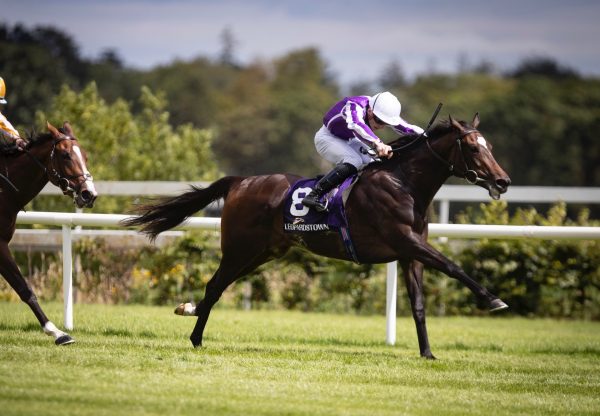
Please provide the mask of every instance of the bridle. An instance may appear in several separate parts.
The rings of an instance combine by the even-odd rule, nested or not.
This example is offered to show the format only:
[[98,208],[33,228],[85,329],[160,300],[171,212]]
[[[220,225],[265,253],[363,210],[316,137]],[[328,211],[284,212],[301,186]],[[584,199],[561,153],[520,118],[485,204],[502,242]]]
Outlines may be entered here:
[[442,157],[433,149],[427,136],[423,136],[428,148],[433,155],[440,161],[447,166],[449,171],[455,176],[464,179],[471,184],[476,184],[479,182],[484,181],[484,179],[480,178],[475,170],[469,168],[464,153],[462,145],[462,140],[465,136],[478,131],[475,129],[471,129],[464,131],[457,137],[456,141],[458,145],[460,152],[461,158],[465,168],[463,173],[457,172],[454,165]]
[[474,129],[468,129],[470,130],[463,131],[456,139],[465,168],[463,173],[457,172],[454,165],[438,154],[431,146],[429,136],[425,133],[419,135],[411,141],[401,146],[395,147],[392,148],[392,152],[397,153],[410,147],[418,141],[424,139],[430,152],[434,155],[434,157],[444,164],[453,175],[462,179],[464,179],[471,184],[476,184],[484,180],[478,176],[477,172],[469,168],[463,151],[462,140],[466,136],[479,130]]
[[[88,180],[93,180],[91,174],[87,173],[76,175],[61,175],[55,167],[56,165],[55,156],[57,144],[64,140],[76,140],[75,138],[65,135],[54,140],[52,149],[50,155],[50,162],[49,164],[50,170],[32,154],[27,149],[25,152],[48,176],[49,180],[60,188],[64,194],[71,192],[77,194],[83,184]],[[82,180],[76,180],[77,184],[76,188],[71,187],[70,180],[73,180],[83,178]]]

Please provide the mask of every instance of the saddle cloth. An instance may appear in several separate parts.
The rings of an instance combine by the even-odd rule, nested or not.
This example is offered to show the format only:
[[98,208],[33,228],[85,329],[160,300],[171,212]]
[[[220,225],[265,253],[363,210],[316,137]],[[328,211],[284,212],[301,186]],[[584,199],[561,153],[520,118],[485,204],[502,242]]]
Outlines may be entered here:
[[350,236],[347,218],[345,214],[345,204],[351,190],[358,178],[358,175],[353,175],[345,180],[342,184],[323,196],[321,200],[327,204],[327,211],[318,212],[303,205],[301,201],[313,188],[321,177],[300,180],[291,186],[286,196],[284,207],[284,231],[294,233],[339,231],[347,251],[351,259],[358,263]]

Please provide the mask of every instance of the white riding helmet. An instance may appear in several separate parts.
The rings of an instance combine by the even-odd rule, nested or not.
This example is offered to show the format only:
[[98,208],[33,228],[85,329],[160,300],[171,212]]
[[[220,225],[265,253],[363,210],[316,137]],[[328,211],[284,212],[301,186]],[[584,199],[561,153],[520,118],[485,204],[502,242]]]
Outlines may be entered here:
[[6,88],[4,80],[0,77],[0,104],[7,104],[7,101],[5,100]]
[[401,123],[400,112],[401,114],[401,105],[398,99],[394,95],[387,91],[385,92],[379,93],[369,98],[369,105],[375,115],[378,118],[389,125],[395,126]]

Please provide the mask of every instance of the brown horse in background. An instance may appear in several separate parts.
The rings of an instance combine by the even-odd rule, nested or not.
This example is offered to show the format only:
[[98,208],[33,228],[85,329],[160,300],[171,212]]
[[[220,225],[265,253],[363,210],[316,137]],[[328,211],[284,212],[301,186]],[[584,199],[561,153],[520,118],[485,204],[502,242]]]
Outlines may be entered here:
[[0,170],[2,174],[0,178],[0,273],[17,293],[22,301],[26,303],[32,310],[46,334],[54,337],[57,346],[75,342],[70,336],[57,328],[47,317],[41,308],[30,286],[22,275],[9,249],[8,245],[15,232],[17,214],[40,192],[49,181],[60,188],[64,194],[72,198],[78,208],[92,207],[97,196],[92,177],[86,166],[87,156],[77,140],[69,123],[65,123],[60,130],[48,123],[49,133],[43,133],[31,139],[23,152],[19,152],[9,155],[0,155]]
[[[358,261],[362,263],[386,263],[397,260],[402,267],[417,331],[421,357],[435,358],[431,352],[426,328],[423,289],[423,265],[434,268],[463,283],[493,311],[507,308],[506,304],[470,277],[458,266],[427,243],[428,223],[427,213],[434,196],[446,180],[453,175],[463,178],[488,190],[491,197],[497,200],[510,184],[510,179],[493,157],[491,147],[478,130],[479,118],[476,114],[471,125],[451,119],[437,125],[425,136],[414,135],[399,139],[391,144],[396,154],[390,159],[367,166],[346,201],[346,213]],[[338,259],[351,260],[338,233],[316,234],[306,233],[301,236],[283,232],[283,214],[284,198],[289,188],[300,178],[289,173],[246,177],[224,177],[204,189],[195,188],[179,196],[165,199],[138,209],[142,216],[129,218],[124,225],[138,226],[153,239],[160,233],[177,225],[196,212],[219,198],[224,198],[221,227],[222,258],[218,269],[207,285],[204,299],[195,307],[190,304],[180,305],[175,313],[197,316],[197,322],[190,338],[194,346],[201,346],[204,329],[211,309],[229,285],[269,260],[283,256],[292,245],[300,245],[317,254]]]

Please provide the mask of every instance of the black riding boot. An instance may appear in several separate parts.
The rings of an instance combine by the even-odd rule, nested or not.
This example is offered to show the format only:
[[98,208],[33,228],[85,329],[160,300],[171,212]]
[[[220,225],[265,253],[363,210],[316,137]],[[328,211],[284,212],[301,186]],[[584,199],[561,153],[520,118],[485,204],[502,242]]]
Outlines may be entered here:
[[327,209],[326,205],[319,201],[323,195],[342,183],[348,177],[357,172],[357,168],[351,164],[347,163],[343,163],[338,165],[331,171],[318,181],[314,189],[302,200],[302,204],[306,206],[314,209],[319,212],[325,211]]

